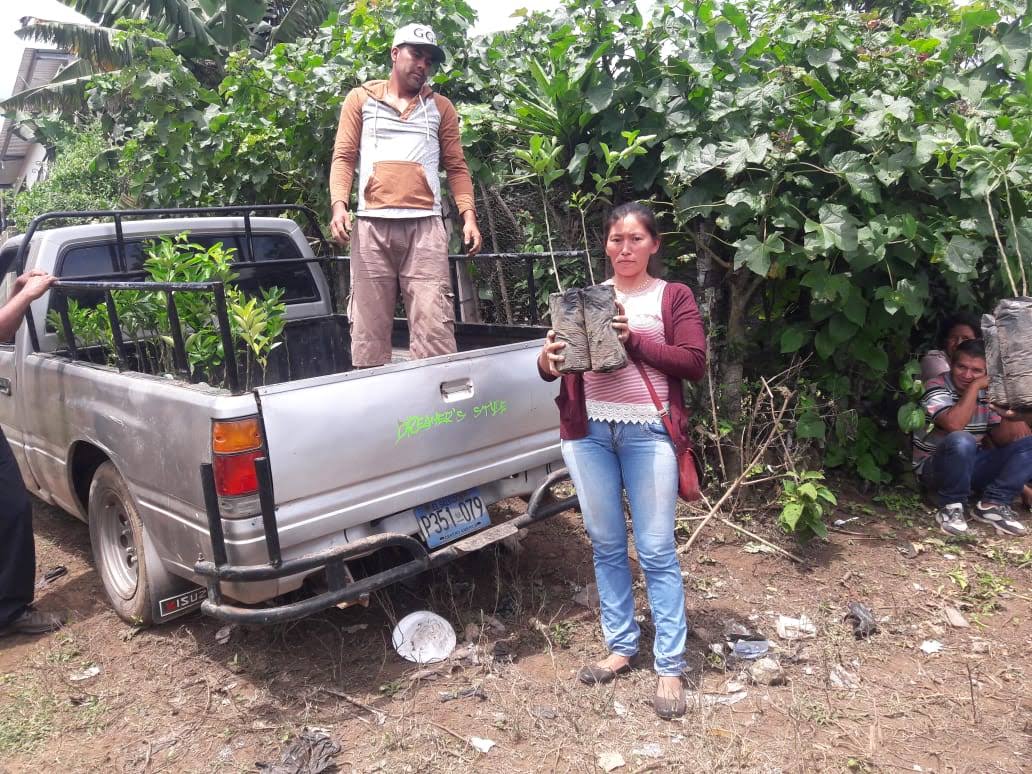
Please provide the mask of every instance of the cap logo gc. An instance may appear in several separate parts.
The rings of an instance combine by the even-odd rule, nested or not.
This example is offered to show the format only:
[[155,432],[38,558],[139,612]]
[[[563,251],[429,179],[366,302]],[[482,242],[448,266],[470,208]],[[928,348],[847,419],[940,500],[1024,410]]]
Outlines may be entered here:
[[436,44],[437,41],[435,33],[430,28],[417,26],[412,28],[412,34],[416,37],[425,40],[431,44]]

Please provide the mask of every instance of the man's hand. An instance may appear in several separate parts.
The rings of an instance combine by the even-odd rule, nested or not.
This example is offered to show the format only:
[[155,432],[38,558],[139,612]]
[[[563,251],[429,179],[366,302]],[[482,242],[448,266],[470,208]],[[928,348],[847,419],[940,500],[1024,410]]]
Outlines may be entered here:
[[986,375],[976,379],[969,385],[968,389],[973,391],[988,390],[990,382],[988,375]]
[[996,404],[990,404],[991,408],[999,414],[1003,420],[1012,421],[1016,421],[1028,423],[1032,423],[1032,410],[1018,410],[1005,408]]
[[27,272],[18,277],[14,284],[15,293],[24,293],[29,301],[35,300],[43,295],[57,278],[44,271],[34,269]]
[[471,210],[466,210],[463,214],[463,246],[467,248],[467,254],[471,257],[478,253],[482,245],[482,237],[476,222],[475,213]]
[[47,273],[39,269],[31,269],[15,279],[12,290],[12,295],[20,292],[29,278],[33,276],[47,276]]
[[347,245],[350,241],[350,232],[352,228],[351,217],[345,202],[338,201],[333,204],[330,225],[331,236],[339,245]]

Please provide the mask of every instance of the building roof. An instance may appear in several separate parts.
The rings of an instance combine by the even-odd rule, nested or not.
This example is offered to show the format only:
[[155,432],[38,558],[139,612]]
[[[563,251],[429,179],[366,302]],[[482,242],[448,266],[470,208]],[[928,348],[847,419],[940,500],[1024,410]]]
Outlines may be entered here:
[[[60,70],[76,58],[71,54],[57,50],[25,48],[14,81],[12,93],[16,94],[27,89],[35,88],[49,83]],[[23,160],[32,144],[18,135],[11,121],[4,121],[0,134],[0,188],[10,188],[15,182]]]

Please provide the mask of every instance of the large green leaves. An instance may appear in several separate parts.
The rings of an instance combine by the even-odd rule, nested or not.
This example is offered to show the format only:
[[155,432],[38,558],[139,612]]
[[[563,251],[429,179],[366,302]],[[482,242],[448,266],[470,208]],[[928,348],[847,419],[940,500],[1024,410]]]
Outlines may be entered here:
[[783,252],[785,244],[777,234],[771,234],[762,243],[751,234],[735,244],[737,249],[734,260],[734,268],[736,269],[746,266],[753,272],[762,276],[766,276],[770,270],[771,256]]

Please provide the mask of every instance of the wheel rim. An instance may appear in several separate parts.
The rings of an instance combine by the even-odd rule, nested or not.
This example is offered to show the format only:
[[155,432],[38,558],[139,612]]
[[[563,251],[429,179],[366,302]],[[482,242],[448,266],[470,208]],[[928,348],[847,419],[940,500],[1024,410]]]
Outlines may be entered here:
[[138,548],[130,518],[121,500],[114,492],[106,491],[103,495],[100,508],[97,514],[102,558],[113,591],[124,599],[131,599],[136,592],[138,581]]

